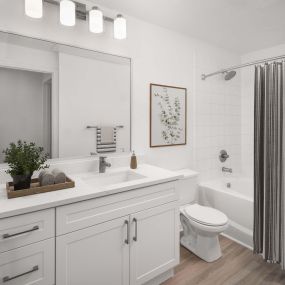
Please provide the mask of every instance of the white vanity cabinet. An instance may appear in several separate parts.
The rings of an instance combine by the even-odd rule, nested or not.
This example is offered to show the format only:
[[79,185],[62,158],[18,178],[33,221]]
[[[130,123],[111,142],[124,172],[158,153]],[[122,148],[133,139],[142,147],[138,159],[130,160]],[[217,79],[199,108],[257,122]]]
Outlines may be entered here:
[[0,275],[1,277],[0,284],[15,285],[51,285],[55,284],[55,238],[46,240],[22,247],[8,251],[4,253],[0,254]]
[[[178,236],[179,218],[177,196],[175,189],[175,184],[171,182],[118,194],[110,197],[82,202],[57,208],[57,221],[62,227],[61,232],[65,233],[56,238],[56,285],[76,285],[80,284],[89,285],[99,284],[104,285],[131,285],[144,284],[152,279],[177,265],[179,261],[179,241]],[[75,230],[65,234],[67,229]],[[82,229],[82,225],[87,226]]]
[[[58,204],[49,204],[52,197],[58,199],[56,193],[38,195],[17,200],[20,205],[26,203],[31,205],[30,211],[7,214],[0,219],[0,285],[95,285],[159,285],[167,278],[171,276],[173,267],[179,263],[179,225],[178,194],[176,188],[176,179],[170,181],[148,184],[140,187],[137,185],[127,190],[121,187],[111,194],[103,193],[99,196],[77,200],[63,200]],[[73,191],[79,191],[83,188],[78,187],[65,192],[61,190],[60,195],[72,195]],[[45,208],[41,208],[34,202],[42,201]],[[12,200],[4,202],[10,203],[14,208],[16,204]],[[36,204],[36,210],[32,207]]]
[[57,238],[57,273],[56,284],[60,285],[79,285],[77,284],[92,285],[96,284],[105,285],[129,285],[129,247],[127,243],[128,226],[124,221],[128,221],[129,217],[123,217],[68,234],[61,236]]
[[0,253],[13,249],[36,242],[50,238],[54,238],[55,234],[55,209],[48,209],[40,211],[11,217],[3,219],[0,219]]
[[41,211],[0,219],[0,284],[15,285],[51,285],[55,284],[55,208]]
[[179,240],[178,219],[179,215],[176,203],[170,203],[133,214],[130,217],[132,228],[130,252],[130,279],[131,285],[143,284],[177,265],[179,260]]

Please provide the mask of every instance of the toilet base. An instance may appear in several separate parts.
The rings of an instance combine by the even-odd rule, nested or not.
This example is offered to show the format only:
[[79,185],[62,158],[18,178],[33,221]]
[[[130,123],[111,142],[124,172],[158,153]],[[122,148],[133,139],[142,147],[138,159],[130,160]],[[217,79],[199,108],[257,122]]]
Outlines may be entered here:
[[180,240],[181,245],[199,257],[207,262],[213,262],[220,258],[222,256],[221,251],[218,235],[216,236],[209,237],[203,236],[199,236],[199,235],[194,239],[196,240],[192,240],[194,236],[182,236]]

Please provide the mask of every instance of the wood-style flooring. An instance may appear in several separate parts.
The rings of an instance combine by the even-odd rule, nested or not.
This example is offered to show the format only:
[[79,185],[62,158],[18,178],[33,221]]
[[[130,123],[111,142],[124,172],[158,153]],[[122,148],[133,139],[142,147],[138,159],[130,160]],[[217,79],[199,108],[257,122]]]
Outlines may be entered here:
[[253,255],[252,251],[226,238],[221,236],[220,240],[223,256],[218,260],[212,263],[206,263],[182,247],[181,248],[180,264],[175,269],[175,276],[162,284],[164,285],[238,285],[274,285],[285,284],[285,271],[281,270],[278,264],[269,264],[264,262],[260,256]]

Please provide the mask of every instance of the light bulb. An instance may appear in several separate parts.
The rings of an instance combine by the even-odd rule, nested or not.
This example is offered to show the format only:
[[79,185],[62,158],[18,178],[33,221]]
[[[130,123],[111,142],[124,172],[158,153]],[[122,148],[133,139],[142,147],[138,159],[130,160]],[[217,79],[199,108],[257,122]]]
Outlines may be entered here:
[[75,8],[75,3],[69,0],[61,0],[60,5],[60,21],[62,25],[69,26],[74,26],[75,24],[76,13]]
[[43,4],[42,0],[25,0],[25,14],[30,17],[35,18],[42,18],[43,14]]
[[93,7],[92,10],[89,11],[89,28],[90,32],[97,33],[102,33],[103,31],[103,15],[102,11],[97,8],[98,7]]
[[126,39],[127,35],[126,20],[123,16],[119,14],[115,20],[114,21],[114,38],[117,39]]

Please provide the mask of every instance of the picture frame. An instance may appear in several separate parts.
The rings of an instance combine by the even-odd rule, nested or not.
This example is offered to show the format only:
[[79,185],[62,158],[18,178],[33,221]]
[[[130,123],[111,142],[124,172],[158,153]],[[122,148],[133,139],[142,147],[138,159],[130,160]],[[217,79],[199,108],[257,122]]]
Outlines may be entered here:
[[150,86],[150,147],[152,148],[156,147],[179,146],[187,144],[187,88],[165,85],[151,83]]

